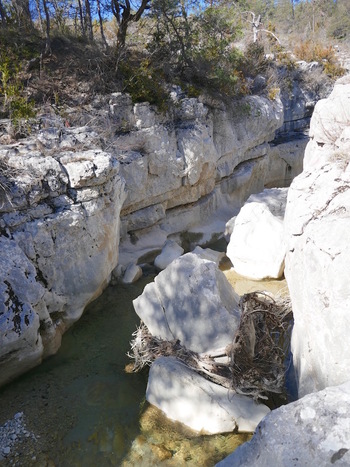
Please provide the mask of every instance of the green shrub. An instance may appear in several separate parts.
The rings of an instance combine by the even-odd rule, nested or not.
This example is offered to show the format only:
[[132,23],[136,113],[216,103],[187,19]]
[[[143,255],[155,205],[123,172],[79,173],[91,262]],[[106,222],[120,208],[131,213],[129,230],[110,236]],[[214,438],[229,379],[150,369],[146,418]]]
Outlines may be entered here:
[[163,112],[167,107],[169,97],[168,94],[164,88],[164,77],[161,71],[153,66],[152,62],[148,58],[144,58],[138,61],[132,60],[126,60],[121,63],[118,68],[121,74],[123,83],[123,91],[129,93],[131,96],[133,103],[144,102],[148,102],[157,106]]
[[17,134],[19,129],[21,128],[21,132],[29,132],[29,126],[24,121],[35,117],[34,103],[28,100],[23,91],[23,87],[20,81],[18,68],[11,66],[10,57],[3,53],[0,56],[0,71],[1,75],[0,80],[0,96],[2,100],[2,114],[5,116],[10,118],[15,136]]

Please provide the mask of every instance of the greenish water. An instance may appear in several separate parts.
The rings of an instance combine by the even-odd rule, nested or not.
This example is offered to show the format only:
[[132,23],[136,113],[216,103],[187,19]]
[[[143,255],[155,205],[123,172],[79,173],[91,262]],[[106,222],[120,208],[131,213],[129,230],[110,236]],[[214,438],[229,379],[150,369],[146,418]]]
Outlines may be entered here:
[[160,412],[144,402],[147,379],[147,371],[129,374],[124,371],[125,365],[131,362],[126,355],[129,348],[129,342],[139,320],[133,309],[132,300],[138,296],[153,276],[142,279],[134,285],[108,287],[102,295],[88,307],[82,318],[64,335],[62,346],[57,354],[47,360],[41,365],[7,386],[0,391],[0,426],[18,412],[24,412],[27,428],[37,436],[37,441],[30,438],[16,445],[7,459],[0,465],[35,466],[51,467],[56,466],[140,466],[161,465],[168,466],[191,465],[211,466],[233,451],[235,447],[248,439],[250,435],[237,435],[199,436],[179,424],[170,422],[162,416]]

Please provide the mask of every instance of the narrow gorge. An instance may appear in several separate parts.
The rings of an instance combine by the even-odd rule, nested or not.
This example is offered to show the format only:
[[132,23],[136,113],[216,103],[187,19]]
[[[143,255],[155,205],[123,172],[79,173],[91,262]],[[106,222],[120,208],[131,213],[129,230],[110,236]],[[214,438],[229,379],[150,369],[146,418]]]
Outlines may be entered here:
[[[1,161],[7,181],[1,188],[1,291],[3,297],[1,315],[1,384],[5,383],[35,365],[59,348],[62,334],[80,317],[86,305],[100,294],[109,282],[113,270],[138,262],[160,250],[167,239],[175,240],[189,250],[198,244],[204,245],[221,237],[227,220],[237,213],[250,194],[261,191],[265,186],[286,186],[302,169],[303,153],[307,140],[302,131],[307,125],[312,107],[318,97],[296,87],[298,105],[293,108],[294,93],[282,103],[279,96],[274,101],[254,95],[233,103],[207,102],[185,97],[177,89],[173,91],[174,105],[169,113],[163,115],[147,103],[132,105],[130,97],[119,93],[108,96],[98,96],[84,109],[72,109],[65,119],[56,115],[51,108],[44,110],[31,137],[1,146]],[[278,130],[294,128],[293,119],[300,126],[290,142],[284,130],[280,137]],[[6,141],[6,122],[2,121],[2,141]]]
[[[316,93],[296,81],[286,90],[270,98],[254,95],[227,102],[208,97],[189,98],[175,85],[171,92],[172,103],[166,113],[147,103],[133,104],[130,96],[122,93],[95,96],[90,103],[58,116],[52,107],[43,108],[29,136],[14,142],[9,139],[6,120],[0,121],[0,161],[2,173],[0,184],[0,333],[0,385],[6,385],[57,352],[67,330],[80,319],[85,309],[111,284],[133,284],[163,252],[163,260],[158,260],[158,269],[164,269],[163,289],[174,283],[167,262],[200,246],[204,248],[231,235],[239,224],[238,215],[247,200],[254,205],[265,189],[289,187],[283,228],[284,252],[276,278],[285,273],[290,291],[295,322],[292,337],[292,352],[300,400],[271,412],[264,409],[252,424],[250,419],[241,431],[252,431],[266,414],[251,442],[245,444],[220,465],[271,465],[278,441],[270,430],[275,416],[283,428],[279,435],[289,437],[286,426],[290,417],[298,417],[299,437],[309,435],[303,421],[316,417],[322,394],[329,386],[344,385],[331,390],[330,406],[341,391],[347,411],[347,350],[342,332],[345,323],[348,285],[346,280],[348,203],[347,198],[350,107],[349,78],[345,77],[336,83],[333,91],[328,87]],[[328,458],[321,466],[334,459],[346,463],[348,423],[339,416],[339,426],[332,439],[322,438]],[[221,301],[234,300],[218,279],[217,284]],[[141,295],[133,302],[139,316],[147,305]],[[265,429],[274,448],[264,449]],[[292,455],[282,444],[278,459]],[[304,396],[316,392],[315,398],[304,407]],[[198,259],[186,254],[189,267],[194,267]],[[160,380],[168,378],[158,361]],[[301,458],[308,459],[309,452],[306,446]],[[269,273],[252,279],[276,277]],[[314,107],[317,111],[312,116],[309,140],[308,128]],[[192,290],[190,280],[181,288]],[[159,292],[154,287],[151,292],[159,298]],[[209,350],[202,338],[203,352]],[[217,432],[233,430],[238,424]],[[322,318],[314,313],[322,309]]]

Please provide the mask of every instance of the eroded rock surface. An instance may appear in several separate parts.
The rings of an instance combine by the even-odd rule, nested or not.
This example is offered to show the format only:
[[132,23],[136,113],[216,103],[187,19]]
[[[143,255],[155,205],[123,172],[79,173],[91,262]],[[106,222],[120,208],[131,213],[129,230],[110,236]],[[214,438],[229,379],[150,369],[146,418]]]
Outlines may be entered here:
[[[0,273],[6,328],[1,335],[1,345],[17,334],[21,344],[28,346],[18,367],[23,369],[33,365],[44,356],[54,353],[60,345],[61,334],[80,317],[85,306],[99,294],[108,282],[112,269],[119,278],[128,265],[155,257],[169,237],[189,251],[198,243],[204,244],[223,232],[226,220],[236,213],[251,193],[260,191],[271,183],[289,184],[290,174],[299,171],[297,161],[302,158],[302,148],[290,149],[287,156],[279,157],[278,142],[272,146],[268,143],[275,138],[275,131],[283,124],[283,107],[281,101],[254,96],[227,103],[187,98],[174,92],[175,105],[165,115],[147,103],[133,105],[130,96],[119,93],[96,97],[88,104],[66,110],[64,117],[48,106],[43,107],[30,137],[11,143],[6,131],[6,123],[1,122],[1,133],[0,160],[8,169],[1,179],[5,184],[0,190],[0,226],[2,242],[10,241],[8,251],[0,253],[6,266]],[[12,319],[18,320],[23,308],[9,308],[11,290],[27,287],[28,282],[39,298],[28,298],[28,309],[21,319],[20,336]],[[11,283],[13,262],[6,256],[23,257],[20,285]],[[2,348],[2,370],[12,358],[5,344]],[[0,385],[11,378],[10,372],[1,371]],[[27,277],[23,272],[30,264],[34,268]],[[28,331],[31,337],[26,342],[23,337]],[[141,273],[134,268],[133,279]],[[119,238],[123,246],[118,253]]]
[[11,175],[8,185],[2,191],[0,228],[2,234],[1,239],[0,260],[2,265],[0,273],[0,285],[2,298],[0,347],[1,357],[0,385],[41,361],[43,357],[56,352],[60,344],[62,333],[80,317],[86,305],[100,294],[108,282],[111,271],[117,265],[119,237],[119,214],[124,198],[124,182],[119,175],[119,163],[115,158],[98,149],[78,152],[62,151],[53,157],[40,152],[23,153],[14,146],[2,149],[2,156]]
[[312,139],[308,145],[305,171],[294,180],[289,191],[285,222],[288,247],[285,272],[291,296],[295,321],[292,337],[292,349],[300,396],[334,385],[340,384],[347,380],[350,367],[349,341],[345,333],[350,324],[349,309],[350,289],[347,272],[349,268],[350,248],[350,171],[349,164],[350,158],[348,132],[350,125],[350,77],[345,77],[338,81],[329,99],[319,102],[316,107],[311,127]]
[[344,467],[350,465],[350,419],[348,415],[350,410],[350,383],[348,382],[340,386],[331,387],[319,392],[306,396],[295,402],[276,409],[266,416],[258,426],[252,440],[240,446],[229,456],[218,464],[217,467],[230,467],[247,466],[265,467],[278,466],[282,467],[299,466],[318,466],[323,467],[335,465]]

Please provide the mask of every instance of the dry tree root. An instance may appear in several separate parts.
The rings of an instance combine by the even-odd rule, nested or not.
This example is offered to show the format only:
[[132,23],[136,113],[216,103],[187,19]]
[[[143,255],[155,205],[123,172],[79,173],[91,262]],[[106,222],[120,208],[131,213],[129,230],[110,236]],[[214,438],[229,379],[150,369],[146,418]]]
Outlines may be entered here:
[[267,399],[270,394],[282,394],[284,390],[285,376],[285,362],[289,347],[292,322],[292,311],[289,299],[273,298],[269,295],[264,293],[251,293],[243,296],[240,302],[240,307],[242,311],[240,325],[233,342],[231,350],[230,361],[232,387],[236,392],[258,398]]
[[243,295],[239,304],[241,311],[240,325],[233,340],[232,344],[209,354],[198,354],[184,347],[178,340],[168,341],[152,336],[144,323],[134,332],[130,351],[127,355],[134,360],[133,371],[139,371],[145,366],[150,366],[155,359],[160,356],[173,356],[185,363],[188,367],[201,374],[208,379],[237,393],[247,395],[257,399],[266,399],[273,394],[280,394],[284,393],[285,369],[285,361],[289,346],[290,335],[292,324],[292,314],[290,302],[286,299],[274,298],[265,293],[255,292]]

